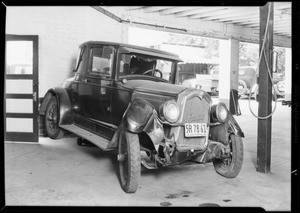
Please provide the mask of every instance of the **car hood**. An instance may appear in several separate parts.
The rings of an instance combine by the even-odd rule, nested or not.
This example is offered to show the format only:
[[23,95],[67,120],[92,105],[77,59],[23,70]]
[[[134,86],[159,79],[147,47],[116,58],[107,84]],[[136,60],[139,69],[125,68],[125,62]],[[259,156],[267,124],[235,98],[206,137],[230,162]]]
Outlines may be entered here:
[[157,94],[167,96],[176,96],[183,91],[187,89],[188,88],[180,85],[176,85],[162,82],[151,81],[147,80],[129,80],[124,84],[123,85],[124,87],[132,89],[136,92],[149,93]]

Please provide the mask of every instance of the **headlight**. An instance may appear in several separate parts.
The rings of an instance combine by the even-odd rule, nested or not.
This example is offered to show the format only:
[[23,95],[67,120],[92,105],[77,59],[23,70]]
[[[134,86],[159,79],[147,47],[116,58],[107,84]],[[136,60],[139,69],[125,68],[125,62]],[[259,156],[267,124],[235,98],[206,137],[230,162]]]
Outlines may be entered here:
[[220,121],[218,122],[223,123],[226,121],[228,113],[226,106],[224,103],[220,103],[216,105],[213,105],[211,108],[211,116],[212,122]]
[[175,100],[169,100],[160,106],[159,113],[160,117],[164,120],[166,120],[171,123],[173,123],[177,121],[180,115],[180,110],[178,105]]

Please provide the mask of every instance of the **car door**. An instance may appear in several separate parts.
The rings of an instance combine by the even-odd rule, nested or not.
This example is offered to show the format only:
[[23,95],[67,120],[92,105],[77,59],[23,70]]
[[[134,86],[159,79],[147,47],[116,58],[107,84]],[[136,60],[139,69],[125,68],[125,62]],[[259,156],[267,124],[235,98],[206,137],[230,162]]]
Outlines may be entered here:
[[111,122],[111,106],[110,102],[111,98],[112,74],[113,67],[114,53],[114,47],[106,45],[93,45],[88,48],[89,54],[88,67],[85,74],[80,77],[78,87],[78,103],[83,122],[81,124],[97,132],[101,132],[106,129],[101,127],[109,126]]

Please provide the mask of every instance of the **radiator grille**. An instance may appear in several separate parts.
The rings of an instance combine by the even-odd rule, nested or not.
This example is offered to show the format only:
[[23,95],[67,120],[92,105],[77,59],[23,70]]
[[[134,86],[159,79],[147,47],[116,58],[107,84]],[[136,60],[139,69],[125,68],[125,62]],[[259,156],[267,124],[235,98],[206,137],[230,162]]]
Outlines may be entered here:
[[[182,120],[179,122],[186,123],[208,123],[209,121],[209,108],[210,106],[208,102],[204,99],[201,100],[198,96],[194,96],[186,101],[186,104],[184,105],[183,112]],[[186,138],[184,135],[184,127],[180,127],[180,129],[178,133],[177,147],[179,151],[184,151],[193,149],[196,150],[200,150],[205,149],[205,143],[207,139],[207,137]]]

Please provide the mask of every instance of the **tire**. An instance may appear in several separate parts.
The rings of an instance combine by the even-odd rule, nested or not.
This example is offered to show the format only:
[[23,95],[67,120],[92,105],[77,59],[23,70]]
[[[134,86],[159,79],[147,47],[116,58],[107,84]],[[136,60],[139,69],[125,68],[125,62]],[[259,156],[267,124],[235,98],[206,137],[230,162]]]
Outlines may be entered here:
[[49,102],[46,108],[45,117],[45,127],[47,135],[52,139],[57,139],[62,138],[64,134],[64,130],[63,130],[58,127],[59,119],[59,109],[56,97],[52,97],[49,101]]
[[138,188],[139,181],[141,172],[141,159],[139,139],[137,134],[134,134],[127,131],[123,131],[120,133],[118,149],[119,173],[119,178],[122,189],[127,193],[135,193]]
[[278,82],[275,86],[274,84],[274,88],[277,95],[277,97],[283,97],[285,94],[286,93],[279,90],[280,85],[284,84],[283,85],[285,84],[281,82]]
[[234,134],[230,135],[229,142],[231,150],[231,155],[230,159],[226,159],[220,160],[222,159],[217,159],[213,161],[214,166],[217,173],[227,178],[232,178],[236,177],[239,173],[242,167],[243,159],[243,145],[241,136],[233,135]]
[[[243,80],[239,80],[238,82],[239,84],[238,95],[240,96],[245,94],[247,90],[247,86],[245,82]],[[241,85],[242,88],[240,88]]]

